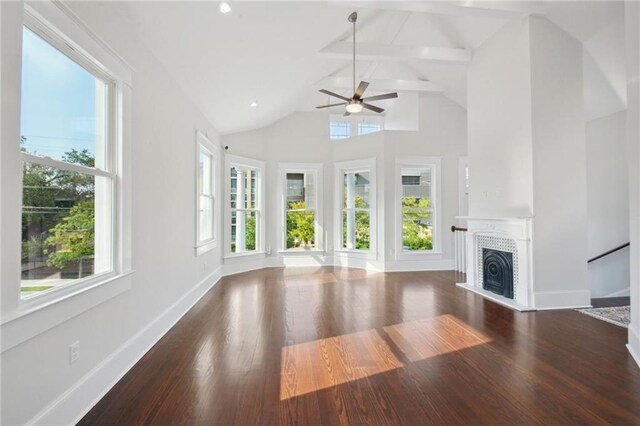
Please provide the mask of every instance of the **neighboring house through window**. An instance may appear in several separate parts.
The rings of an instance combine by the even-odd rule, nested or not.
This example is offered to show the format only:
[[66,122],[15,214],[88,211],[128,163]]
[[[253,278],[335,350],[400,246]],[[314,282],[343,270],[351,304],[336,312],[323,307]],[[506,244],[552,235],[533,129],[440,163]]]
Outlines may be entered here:
[[440,158],[431,158],[413,157],[415,158],[398,159],[396,165],[396,171],[399,184],[397,190],[396,202],[398,238],[398,256],[400,257],[404,254],[415,254],[436,252],[439,245],[438,210],[440,202],[439,180],[440,170]]
[[264,228],[263,223],[264,219],[262,213],[262,184],[264,163],[256,160],[228,155],[226,159],[229,196],[227,229],[228,237],[227,255],[264,251],[262,245]]

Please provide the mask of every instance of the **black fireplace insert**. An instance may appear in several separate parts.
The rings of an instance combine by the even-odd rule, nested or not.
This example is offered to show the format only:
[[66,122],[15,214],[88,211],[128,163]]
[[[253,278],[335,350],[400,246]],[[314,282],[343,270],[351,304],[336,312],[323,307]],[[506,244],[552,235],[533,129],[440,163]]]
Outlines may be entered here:
[[493,249],[483,248],[483,289],[487,290],[505,297],[512,299],[514,298],[513,276],[513,253]]

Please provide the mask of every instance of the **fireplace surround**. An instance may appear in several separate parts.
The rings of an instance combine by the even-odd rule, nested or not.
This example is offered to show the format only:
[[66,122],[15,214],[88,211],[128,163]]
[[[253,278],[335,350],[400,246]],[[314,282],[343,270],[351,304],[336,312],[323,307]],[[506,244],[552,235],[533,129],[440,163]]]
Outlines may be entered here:
[[[536,310],[533,306],[532,277],[532,218],[528,217],[498,218],[483,218],[465,217],[460,219],[465,220],[468,231],[466,240],[467,264],[466,283],[459,283],[458,285],[514,309],[522,311]],[[485,253],[492,254],[487,264]],[[491,268],[485,272],[485,267]],[[484,281],[489,279],[488,284]]]

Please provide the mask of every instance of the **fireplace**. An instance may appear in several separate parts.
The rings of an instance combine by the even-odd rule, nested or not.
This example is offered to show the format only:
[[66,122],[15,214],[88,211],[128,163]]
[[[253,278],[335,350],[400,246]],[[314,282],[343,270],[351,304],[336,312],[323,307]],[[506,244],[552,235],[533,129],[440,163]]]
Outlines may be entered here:
[[503,305],[521,311],[534,311],[532,288],[533,281],[531,268],[532,262],[532,217],[524,217],[476,218],[466,217],[458,219],[464,219],[467,229],[466,242],[467,264],[466,283],[459,283],[458,285]]
[[513,266],[513,253],[489,248],[482,248],[482,264],[483,278],[482,283],[483,289],[487,290],[510,299],[514,299]]

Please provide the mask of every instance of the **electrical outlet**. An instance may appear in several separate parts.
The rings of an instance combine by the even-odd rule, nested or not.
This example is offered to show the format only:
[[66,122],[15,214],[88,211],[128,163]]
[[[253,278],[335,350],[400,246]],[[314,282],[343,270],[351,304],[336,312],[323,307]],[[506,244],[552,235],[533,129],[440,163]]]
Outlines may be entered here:
[[76,341],[69,346],[69,364],[73,364],[79,359],[80,355],[80,342]]

